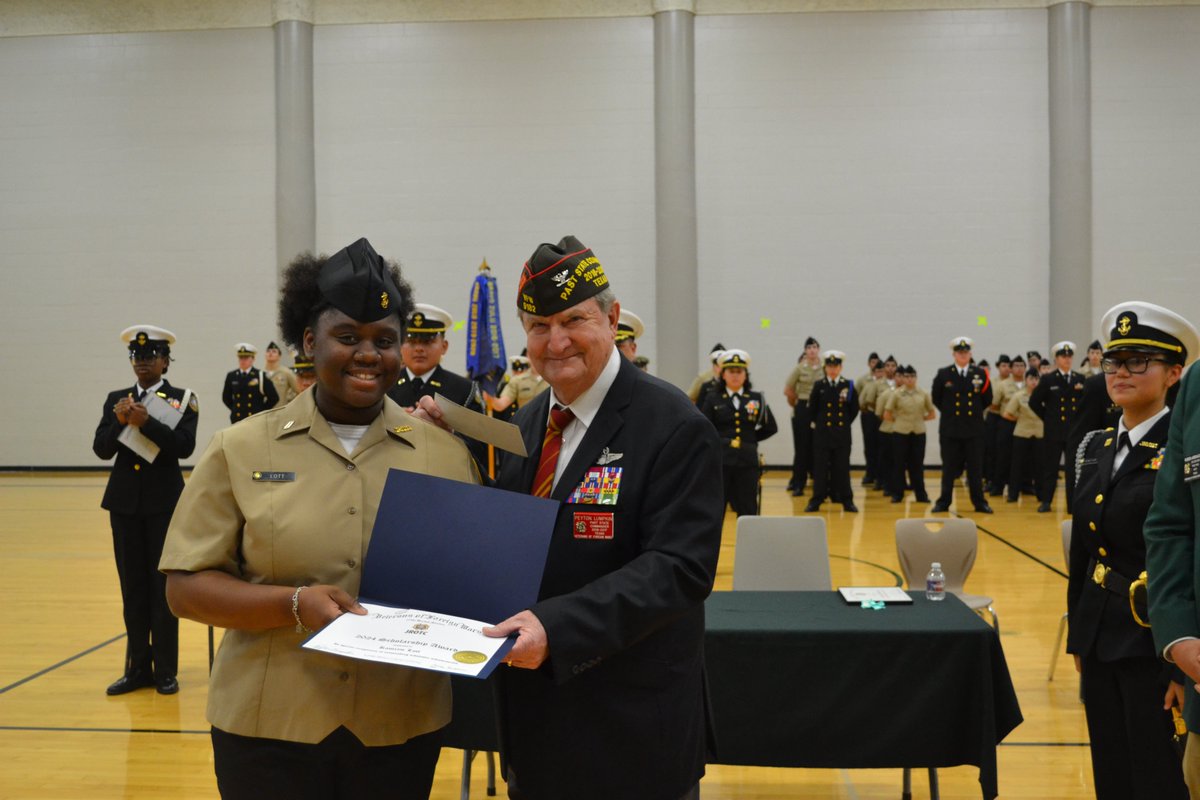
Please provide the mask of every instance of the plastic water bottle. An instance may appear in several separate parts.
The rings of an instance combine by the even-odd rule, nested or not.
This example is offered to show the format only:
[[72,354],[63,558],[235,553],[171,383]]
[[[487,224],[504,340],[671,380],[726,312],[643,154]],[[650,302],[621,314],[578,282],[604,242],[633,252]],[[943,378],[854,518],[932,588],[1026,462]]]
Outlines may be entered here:
[[933,562],[926,579],[926,598],[931,601],[942,601],[945,597],[945,577],[940,562]]

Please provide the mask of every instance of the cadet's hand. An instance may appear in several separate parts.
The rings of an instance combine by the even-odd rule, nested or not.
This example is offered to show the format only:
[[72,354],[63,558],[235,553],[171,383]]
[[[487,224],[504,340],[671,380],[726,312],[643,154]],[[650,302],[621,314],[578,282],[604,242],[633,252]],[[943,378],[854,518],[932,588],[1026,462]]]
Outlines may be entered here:
[[1182,711],[1184,706],[1185,694],[1183,685],[1173,680],[1168,683],[1164,698],[1163,710],[1169,710],[1174,707]]
[[129,424],[139,428],[148,420],[148,413],[144,405],[140,403],[134,402],[129,408],[127,415]]
[[127,396],[122,398],[114,405],[113,409],[117,419],[123,426],[129,424],[129,411],[133,403],[133,399]]
[[411,413],[417,418],[421,420],[435,425],[449,432],[453,433],[453,429],[444,421],[444,416],[441,410],[431,396],[422,396],[418,401],[417,405]]
[[495,626],[486,626],[483,630],[484,635],[498,638],[517,633],[519,637],[505,660],[510,666],[527,669],[537,669],[548,657],[548,642],[545,630],[536,616],[530,610],[524,610]]
[[1188,639],[1176,643],[1171,649],[1169,653],[1172,661],[1190,678],[1197,683],[1196,690],[1200,693],[1200,639]]
[[303,625],[315,631],[321,629],[346,612],[363,615],[368,612],[356,600],[339,587],[330,585],[314,585],[306,588],[300,592],[297,603],[297,610]]

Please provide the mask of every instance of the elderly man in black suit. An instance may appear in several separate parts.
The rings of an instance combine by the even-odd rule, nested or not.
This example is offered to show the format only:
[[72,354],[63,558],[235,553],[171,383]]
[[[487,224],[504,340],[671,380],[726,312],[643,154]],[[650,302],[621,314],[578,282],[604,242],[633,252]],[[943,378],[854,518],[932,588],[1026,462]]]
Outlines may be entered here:
[[499,487],[562,500],[537,603],[484,633],[519,636],[501,678],[501,724],[511,798],[591,800],[668,800],[697,797],[706,755],[706,712],[703,672],[704,601],[713,587],[723,519],[721,448],[715,428],[678,389],[639,370],[613,346],[620,309],[601,265],[590,249],[569,235],[556,244],[541,244],[523,268],[517,303],[527,336],[528,356],[551,388],[520,409],[515,417],[530,456],[504,459],[498,479]]
[[137,384],[108,393],[93,441],[93,451],[100,459],[116,458],[100,505],[109,512],[127,636],[124,674],[106,689],[108,695],[119,695],[153,685],[160,694],[177,693],[178,620],[167,606],[164,575],[157,570],[170,520],[184,485],[178,460],[194,453],[199,404],[191,390],[172,386],[164,377],[171,359],[170,348],[176,337],[168,330],[147,324],[127,328],[120,336],[127,345]]

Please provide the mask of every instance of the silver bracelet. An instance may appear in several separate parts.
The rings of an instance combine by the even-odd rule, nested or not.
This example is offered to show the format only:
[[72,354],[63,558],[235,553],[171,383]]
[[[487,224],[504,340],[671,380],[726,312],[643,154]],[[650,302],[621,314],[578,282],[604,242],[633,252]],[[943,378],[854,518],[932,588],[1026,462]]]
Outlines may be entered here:
[[311,632],[311,629],[304,625],[299,614],[299,599],[300,593],[308,586],[298,586],[295,590],[292,596],[292,610],[296,623],[296,633],[303,633]]

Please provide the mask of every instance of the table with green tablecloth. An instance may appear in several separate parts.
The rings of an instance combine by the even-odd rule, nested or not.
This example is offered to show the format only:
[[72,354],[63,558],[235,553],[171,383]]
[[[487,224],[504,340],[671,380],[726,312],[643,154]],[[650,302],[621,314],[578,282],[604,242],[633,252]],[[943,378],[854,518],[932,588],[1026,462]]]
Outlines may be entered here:
[[[706,603],[706,660],[716,744],[714,763],[758,766],[856,768],[977,766],[983,797],[997,795],[996,745],[1023,720],[996,631],[953,596],[937,604],[914,592],[914,603],[873,610],[847,604],[837,592],[715,592]],[[455,718],[447,733],[446,746],[480,750],[497,749],[490,683],[455,678]]]

